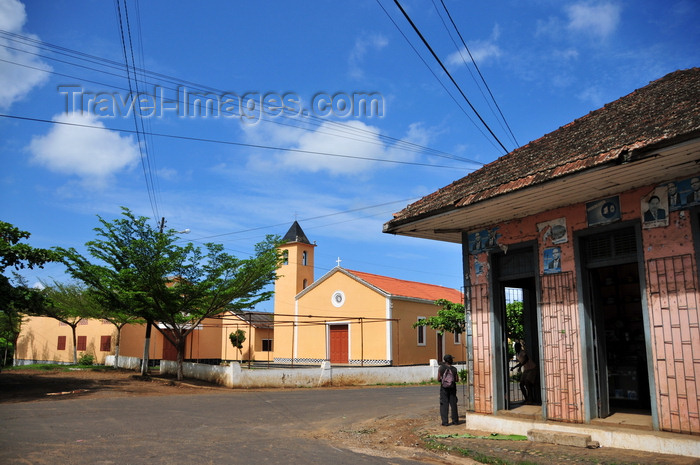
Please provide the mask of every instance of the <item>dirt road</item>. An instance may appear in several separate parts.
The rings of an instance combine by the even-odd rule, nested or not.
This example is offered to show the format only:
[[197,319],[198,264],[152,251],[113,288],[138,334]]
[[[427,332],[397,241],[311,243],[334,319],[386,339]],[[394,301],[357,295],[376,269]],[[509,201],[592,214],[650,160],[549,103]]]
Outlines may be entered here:
[[650,464],[691,465],[699,462],[686,457],[663,456],[613,449],[583,449],[519,441],[502,441],[464,437],[465,433],[488,437],[492,432],[468,432],[457,426],[441,428],[437,415],[437,386],[414,387],[241,390],[233,390],[190,380],[180,383],[156,376],[145,378],[131,372],[107,370],[48,371],[12,370],[0,373],[0,463],[48,464],[63,463],[190,463],[196,457],[195,463],[281,463],[297,457],[311,463],[456,463],[473,464],[475,458],[503,464]]

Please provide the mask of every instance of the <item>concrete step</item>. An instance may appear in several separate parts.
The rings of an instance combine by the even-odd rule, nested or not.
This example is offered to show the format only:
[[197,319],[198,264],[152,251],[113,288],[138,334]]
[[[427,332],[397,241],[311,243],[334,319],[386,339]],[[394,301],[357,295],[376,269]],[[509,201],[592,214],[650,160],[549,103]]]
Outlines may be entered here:
[[600,444],[596,441],[592,441],[590,435],[573,433],[568,433],[542,430],[532,429],[527,432],[528,440],[535,442],[552,443],[552,444],[563,445],[586,448],[598,448]]

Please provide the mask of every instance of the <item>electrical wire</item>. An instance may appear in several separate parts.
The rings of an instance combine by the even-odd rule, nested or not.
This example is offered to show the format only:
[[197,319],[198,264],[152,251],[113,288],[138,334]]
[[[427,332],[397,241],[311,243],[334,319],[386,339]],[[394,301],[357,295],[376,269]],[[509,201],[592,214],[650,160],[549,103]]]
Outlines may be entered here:
[[[213,143],[251,148],[317,155],[362,160],[379,162],[393,164],[463,170],[463,167],[440,165],[431,164],[369,157],[363,157],[351,155],[308,150],[290,148],[258,144],[254,144],[231,141],[194,137],[183,136],[156,132],[150,134],[156,137],[162,137],[182,140]],[[0,117],[12,119],[62,125],[128,133],[135,133],[135,130],[112,128],[85,124],[51,120],[14,115],[4,114],[0,114]]]
[[[386,135],[380,133],[309,114],[302,117],[305,122],[317,128],[323,125],[324,129],[315,129],[316,133],[327,134],[378,145],[384,145],[373,139],[378,139],[394,145],[395,148],[422,153],[433,156],[457,160],[482,166],[483,163],[411,142]],[[34,46],[39,49],[113,69],[123,71],[124,65],[117,62],[38,40],[18,34],[0,30],[0,34],[13,41]],[[194,91],[198,90],[216,92],[220,95],[227,94],[223,90],[171,76],[147,70],[132,64],[130,71],[139,72],[144,76],[143,81],[149,85],[157,85],[152,81],[148,81],[146,76],[155,77],[169,83],[180,85],[185,84],[192,86]],[[14,47],[7,48],[73,66],[118,77],[122,75],[104,70]],[[120,87],[39,68],[7,60],[3,61],[49,73],[124,90],[128,90]],[[310,130],[298,124],[300,118],[282,114],[282,118],[287,119],[288,123],[277,119],[262,119],[262,121],[293,127],[305,130]],[[342,134],[355,134],[366,137],[361,139],[344,136]],[[162,88],[178,92],[179,88],[161,86]],[[369,141],[366,136],[372,137]],[[177,102],[181,102],[178,96]],[[338,132],[328,132],[334,130]]]
[[509,151],[500,140],[473,105],[444,64],[430,45],[427,40],[402,6],[398,0],[394,0],[394,2],[428,50],[447,76],[482,124],[493,138],[504,151],[506,155]]
[[[440,0],[441,4],[451,23],[454,29],[458,35],[465,50],[466,50],[473,65],[481,79],[502,120],[511,136],[517,148],[520,145],[515,137],[512,130],[485,79],[462,35],[447,7],[445,4],[444,0]],[[458,47],[456,43],[455,44],[460,56],[468,69],[467,63]],[[469,71],[476,83],[476,80],[470,70]],[[436,10],[438,10],[434,0],[433,0]],[[443,24],[447,30],[447,27],[443,20]],[[488,105],[488,100],[484,97]],[[442,19],[442,15],[440,15],[441,21]],[[450,36],[452,38],[451,33]]]

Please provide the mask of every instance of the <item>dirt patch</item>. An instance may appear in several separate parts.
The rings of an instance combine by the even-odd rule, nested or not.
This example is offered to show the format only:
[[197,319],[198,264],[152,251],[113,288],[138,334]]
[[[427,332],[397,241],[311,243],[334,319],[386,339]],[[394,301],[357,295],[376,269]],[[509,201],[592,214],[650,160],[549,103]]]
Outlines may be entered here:
[[203,389],[226,389],[197,381],[178,382],[172,378],[154,374],[145,377],[132,371],[106,369],[72,369],[68,371],[63,366],[49,369],[16,369],[3,371],[0,375],[0,403],[8,403],[46,401],[54,401],[63,399],[161,395],[189,394],[199,392]]
[[612,448],[590,449],[532,442],[525,440],[496,440],[491,432],[467,431],[459,426],[441,427],[438,419],[376,419],[325,435],[325,439],[357,452],[384,457],[403,457],[430,463],[447,464],[451,463],[464,464],[486,463],[504,465],[516,464],[543,465],[561,464],[578,465],[700,465],[700,460],[689,457],[666,455]]

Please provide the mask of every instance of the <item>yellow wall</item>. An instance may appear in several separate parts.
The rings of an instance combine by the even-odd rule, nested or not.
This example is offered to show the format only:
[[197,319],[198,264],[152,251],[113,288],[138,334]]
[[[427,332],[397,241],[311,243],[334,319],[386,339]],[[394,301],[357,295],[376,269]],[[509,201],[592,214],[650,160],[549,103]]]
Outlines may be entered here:
[[[241,358],[262,361],[274,360],[274,353],[262,350],[262,339],[274,339],[272,329],[258,329],[238,320],[212,318],[204,320],[199,329],[194,330],[188,337],[185,354],[185,359],[239,360],[241,355],[231,344],[228,335],[239,328],[247,332]],[[73,350],[71,328],[66,325],[62,325],[55,319],[43,317],[28,317],[23,324],[16,353],[16,359],[41,362],[73,363]],[[114,355],[117,331],[114,326],[101,320],[87,319],[84,324],[77,326],[76,336],[87,336],[86,351],[78,351],[78,358],[85,353],[95,356],[95,364],[104,364],[106,355]],[[146,328],[145,324],[132,324],[124,326],[121,333],[120,356],[142,358]],[[166,340],[156,327],[152,327],[149,358],[153,360],[163,359],[163,350]],[[111,336],[110,352],[100,351],[101,336]],[[58,336],[66,336],[66,349],[57,350]]]
[[[42,362],[50,362],[73,363],[73,352],[72,331],[69,325],[63,325],[55,319],[46,317],[26,317],[23,322],[15,356],[16,360],[22,360]],[[95,363],[102,364],[106,356],[114,353],[114,347],[116,339],[116,328],[112,324],[94,320],[82,320],[83,324],[79,324],[76,329],[76,336],[86,336],[86,350],[78,352],[78,359],[85,353],[95,356]],[[101,336],[111,336],[110,352],[101,351]],[[57,350],[59,336],[66,336],[65,350]]]
[[[388,299],[378,292],[337,270],[298,298],[295,319],[297,323],[295,336],[291,338],[292,326],[283,326],[289,337],[283,345],[278,338],[281,327],[276,326],[275,331],[276,340],[275,357],[281,360],[293,359],[299,363],[319,363],[330,358],[329,325],[348,324],[349,358],[351,364],[385,364],[391,362],[395,365],[426,364],[438,356],[436,331],[426,328],[425,346],[419,346],[417,340],[417,330],[411,327],[420,315],[426,317],[436,315],[438,308],[432,301],[419,302],[396,299],[391,300],[391,309],[387,309]],[[450,353],[458,360],[462,360],[464,351],[459,344],[454,345],[454,335],[447,333],[444,337],[444,353]],[[341,307],[334,306],[331,299],[335,291],[342,291],[346,297]],[[392,345],[387,340],[391,333]],[[399,321],[386,321],[394,319]]]
[[[275,326],[275,348],[280,347],[286,348],[288,354],[280,357],[291,358],[291,346],[294,338],[292,322],[295,306],[295,296],[304,289],[304,279],[309,287],[314,281],[314,245],[296,242],[281,245],[280,250],[287,253],[287,263],[282,265],[277,271],[278,278],[275,283],[274,309],[275,321],[280,323]],[[303,266],[302,253],[307,252],[307,264]]]

